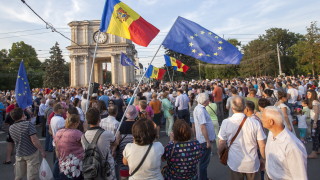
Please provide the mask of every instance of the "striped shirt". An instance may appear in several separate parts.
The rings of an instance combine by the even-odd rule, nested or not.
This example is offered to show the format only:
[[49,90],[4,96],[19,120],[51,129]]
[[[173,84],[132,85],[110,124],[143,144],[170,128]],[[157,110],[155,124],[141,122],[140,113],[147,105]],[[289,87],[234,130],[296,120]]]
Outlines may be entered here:
[[119,125],[119,121],[117,121],[115,117],[109,115],[107,118],[105,118],[101,119],[100,126],[102,128],[107,131],[111,132],[114,136],[115,134],[115,133]]
[[14,123],[14,124],[10,126],[9,131],[11,136],[15,143],[16,149],[16,156],[20,157],[27,156],[34,154],[37,150],[37,149],[33,144],[30,137],[31,136],[37,133],[37,132],[34,125],[29,121],[23,120],[21,120]]

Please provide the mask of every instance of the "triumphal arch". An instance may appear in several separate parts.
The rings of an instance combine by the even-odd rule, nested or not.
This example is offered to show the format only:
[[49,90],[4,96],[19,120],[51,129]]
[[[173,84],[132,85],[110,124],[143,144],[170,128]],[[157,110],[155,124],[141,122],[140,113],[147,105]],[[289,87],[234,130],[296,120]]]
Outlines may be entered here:
[[[70,77],[71,87],[81,87],[88,86],[96,41],[98,40],[98,33],[100,24],[100,20],[95,20],[91,21],[73,21],[68,24],[71,29],[71,39],[76,42],[67,47],[70,53]],[[137,53],[134,45],[130,40],[110,34],[104,33],[100,33],[100,34],[94,67],[94,71],[93,75],[92,82],[96,82],[100,84],[103,84],[103,64],[107,63],[111,63],[112,84],[124,85],[135,81],[134,72],[134,66],[122,66],[120,63],[120,56],[121,52],[126,53],[130,59],[135,59],[133,58]]]

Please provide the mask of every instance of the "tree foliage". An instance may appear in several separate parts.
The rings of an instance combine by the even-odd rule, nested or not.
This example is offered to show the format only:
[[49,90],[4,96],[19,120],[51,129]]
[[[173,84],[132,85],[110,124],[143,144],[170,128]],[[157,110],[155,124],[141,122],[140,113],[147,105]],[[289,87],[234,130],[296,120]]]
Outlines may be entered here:
[[66,87],[67,85],[65,77],[66,68],[65,61],[63,58],[61,49],[60,48],[58,42],[56,42],[54,46],[51,48],[50,53],[50,58],[45,61],[46,65],[45,70],[44,82],[44,86],[50,88],[57,88]]

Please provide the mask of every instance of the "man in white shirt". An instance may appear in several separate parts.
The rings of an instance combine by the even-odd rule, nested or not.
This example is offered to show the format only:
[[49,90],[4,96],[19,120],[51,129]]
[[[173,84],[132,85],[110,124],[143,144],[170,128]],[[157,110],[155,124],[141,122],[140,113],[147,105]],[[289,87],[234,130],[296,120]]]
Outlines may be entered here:
[[244,113],[245,106],[245,102],[243,98],[239,96],[235,96],[231,103],[231,106],[234,113],[230,118],[223,120],[220,129],[218,136],[219,136],[219,145],[218,147],[219,155],[226,146],[230,146],[229,149],[228,159],[227,163],[230,169],[231,173],[231,179],[243,179],[246,177],[247,180],[253,180],[257,176],[256,172],[258,172],[260,166],[260,162],[258,156],[258,147],[263,159],[265,156],[265,141],[264,141],[266,137],[263,131],[261,124],[255,119],[248,117],[244,123],[240,132],[231,146],[230,145],[231,140],[235,135],[242,121],[246,117]]
[[298,96],[299,95],[298,90],[294,88],[292,84],[288,84],[287,97],[288,95],[288,104],[291,111],[291,115],[292,113],[293,115],[294,109],[296,107]]
[[117,106],[113,105],[110,105],[108,109],[108,112],[109,116],[105,118],[101,119],[100,126],[102,128],[107,131],[111,132],[114,136],[115,134],[115,133],[119,125],[119,121],[116,120],[116,118],[118,110]]
[[233,112],[231,106],[231,102],[234,97],[238,95],[237,89],[233,87],[231,89],[232,96],[228,98],[226,104],[226,108],[229,112],[229,116],[227,117],[231,117],[233,114]]
[[86,113],[86,107],[88,100],[87,99],[88,95],[86,93],[82,95],[84,96],[83,97],[81,101],[81,108],[84,114]]
[[177,90],[178,96],[176,99],[175,104],[176,109],[177,107],[178,118],[180,119],[184,119],[187,123],[191,125],[190,120],[189,104],[189,97],[185,94],[184,94],[182,89]]
[[207,93],[203,93],[199,94],[197,99],[198,103],[193,112],[194,121],[196,134],[196,138],[204,149],[204,151],[201,158],[199,162],[199,180],[207,180],[207,168],[209,164],[210,160],[211,148],[211,144],[215,139],[215,135],[214,126],[209,114],[208,113],[205,108],[209,103],[209,97]]
[[293,134],[286,128],[284,128],[283,123],[284,119],[281,110],[273,106],[270,106],[265,108],[262,114],[262,120],[263,126],[269,130],[269,133],[265,151],[266,155],[266,171],[269,179],[281,179],[300,180],[304,180],[308,179],[307,174],[307,155],[306,150],[302,142]]

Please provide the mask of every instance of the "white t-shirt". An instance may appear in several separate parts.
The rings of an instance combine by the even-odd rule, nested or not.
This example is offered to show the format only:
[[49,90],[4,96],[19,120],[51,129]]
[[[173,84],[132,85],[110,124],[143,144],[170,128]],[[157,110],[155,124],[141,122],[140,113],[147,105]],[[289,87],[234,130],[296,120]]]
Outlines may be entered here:
[[[149,153],[146,158],[139,170],[132,176],[128,179],[133,180],[150,180],[148,179],[157,180],[163,180],[163,177],[160,170],[161,162],[161,158],[164,152],[164,148],[160,142],[154,142],[151,148]],[[141,146],[134,143],[128,143],[125,148],[123,152],[123,157],[127,159],[129,168],[129,173],[131,174],[135,169],[141,161],[147,150],[149,146],[150,145]]]
[[298,121],[298,128],[307,128],[307,123],[306,122],[307,116],[305,115],[297,115]]
[[287,93],[290,94],[290,99],[288,99],[288,103],[289,103],[293,104],[297,102],[298,94],[298,90],[294,89],[295,88],[291,88],[287,90]]
[[284,130],[275,137],[273,135],[271,131],[269,131],[268,137],[265,150],[266,156],[266,171],[270,179],[281,179],[300,180],[304,180],[308,179],[307,174],[307,155],[305,147],[301,141],[293,134],[289,130],[285,128]]
[[[50,125],[52,132],[52,133],[53,139],[58,130],[64,128],[65,126],[65,120],[62,116],[56,115],[54,116],[53,116],[51,120]],[[54,141],[53,140],[52,143],[54,147],[55,145]]]
[[[258,147],[257,141],[264,140],[266,136],[261,126],[260,122],[255,119],[248,117],[237,137],[231,146],[229,150],[227,165],[234,171],[244,173],[254,173],[258,171],[260,166],[259,158],[257,153]],[[222,124],[218,135],[219,139],[227,141],[228,146],[236,133],[242,121],[245,116],[243,113],[235,113],[229,118],[222,121]]]

